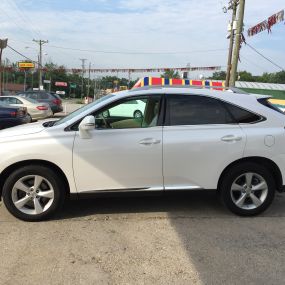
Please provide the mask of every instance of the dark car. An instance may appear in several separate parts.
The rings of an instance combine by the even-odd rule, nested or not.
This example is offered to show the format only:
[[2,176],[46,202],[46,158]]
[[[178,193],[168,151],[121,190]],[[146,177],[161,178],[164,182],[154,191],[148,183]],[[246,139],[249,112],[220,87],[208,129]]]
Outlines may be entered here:
[[0,103],[0,130],[3,129],[19,125],[24,124],[29,122],[29,117],[27,114],[27,109],[24,107],[16,107],[5,105]]
[[62,103],[62,101],[58,95],[52,92],[40,91],[26,91],[28,92],[23,92],[16,95],[19,96],[30,98],[35,100],[39,102],[48,103],[53,113],[53,114],[64,111],[63,110]]

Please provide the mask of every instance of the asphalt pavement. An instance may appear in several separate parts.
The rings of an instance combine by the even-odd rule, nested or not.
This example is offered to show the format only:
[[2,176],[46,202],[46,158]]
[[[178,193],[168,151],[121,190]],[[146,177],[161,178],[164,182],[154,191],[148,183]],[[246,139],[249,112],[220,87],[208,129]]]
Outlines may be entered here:
[[207,191],[175,194],[155,197],[138,197],[99,198],[91,200],[71,201],[51,220],[46,222],[30,223],[17,220],[8,213],[3,205],[0,206],[0,238],[1,242],[0,253],[0,284],[155,284],[285,284],[285,194],[277,194],[275,201],[268,211],[258,217],[250,218],[243,218],[233,215],[221,206],[214,193]]

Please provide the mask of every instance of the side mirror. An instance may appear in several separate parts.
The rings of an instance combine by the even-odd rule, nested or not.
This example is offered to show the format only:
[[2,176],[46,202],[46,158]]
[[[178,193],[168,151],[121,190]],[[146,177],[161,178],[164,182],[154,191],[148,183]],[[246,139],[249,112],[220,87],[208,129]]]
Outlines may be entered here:
[[94,130],[95,128],[95,117],[90,115],[91,116],[86,116],[81,122],[79,125],[79,132],[80,138],[84,139],[88,139],[91,138],[91,135],[89,131]]

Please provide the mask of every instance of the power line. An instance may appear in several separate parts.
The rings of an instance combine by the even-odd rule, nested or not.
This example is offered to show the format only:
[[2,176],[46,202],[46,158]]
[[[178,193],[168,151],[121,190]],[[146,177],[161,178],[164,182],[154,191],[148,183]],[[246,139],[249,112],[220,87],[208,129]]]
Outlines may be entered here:
[[260,52],[252,46],[250,44],[246,43],[246,47],[247,46],[250,48],[262,57],[269,62],[283,71],[284,71],[284,68],[279,65],[276,63],[272,61],[272,60],[265,56]]
[[10,7],[14,6],[14,9],[19,16],[22,20],[24,22],[29,25],[31,29],[33,32],[34,33],[40,36],[41,37],[42,37],[41,32],[38,30],[34,29],[34,25],[24,13],[18,6],[14,0],[8,0],[10,1],[5,1],[10,4]]
[[72,48],[59,46],[49,45],[49,47],[54,48],[69,50],[79,51],[86,52],[96,53],[115,54],[132,54],[132,55],[136,54],[140,54],[144,55],[151,54],[155,55],[159,54],[163,54],[167,55],[172,54],[186,54],[197,53],[212,52],[221,51],[225,51],[228,49],[217,49],[201,50],[197,50],[181,52],[145,52],[127,51],[125,52],[121,51],[113,51],[95,50],[86,49]]
[[28,60],[35,63],[39,63],[38,62],[31,59],[15,49],[9,45],[7,43],[7,47],[9,48],[16,53]]
[[255,66],[261,70],[264,71],[264,68],[255,63],[247,58],[240,54],[240,57],[246,61],[247,62]]

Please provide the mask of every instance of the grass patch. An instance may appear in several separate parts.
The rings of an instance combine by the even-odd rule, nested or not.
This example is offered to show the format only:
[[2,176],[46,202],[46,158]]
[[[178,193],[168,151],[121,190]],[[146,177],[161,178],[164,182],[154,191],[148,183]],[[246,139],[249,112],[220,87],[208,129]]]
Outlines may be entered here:
[[260,89],[243,88],[239,88],[245,91],[250,93],[266,95],[270,95],[275,99],[280,99],[285,100],[285,91],[277,90]]

